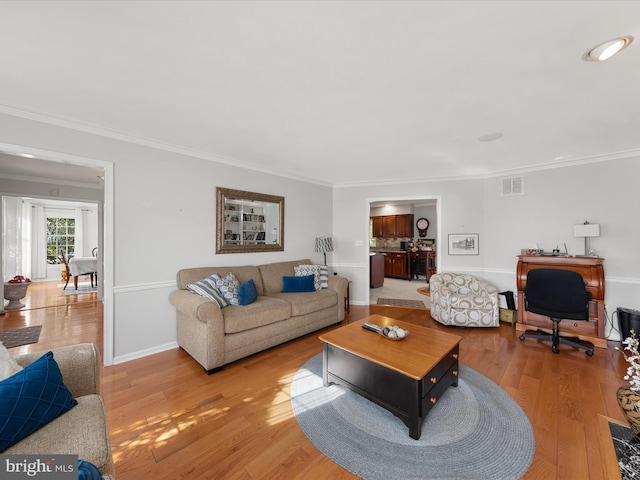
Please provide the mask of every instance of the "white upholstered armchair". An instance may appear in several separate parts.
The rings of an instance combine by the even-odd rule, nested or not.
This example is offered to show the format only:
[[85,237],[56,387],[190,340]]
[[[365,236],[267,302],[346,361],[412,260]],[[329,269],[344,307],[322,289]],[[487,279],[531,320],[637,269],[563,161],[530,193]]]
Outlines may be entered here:
[[467,274],[446,272],[432,275],[429,282],[431,298],[431,316],[437,321],[445,325],[471,327],[494,327],[499,326],[499,312],[498,289],[485,280]]

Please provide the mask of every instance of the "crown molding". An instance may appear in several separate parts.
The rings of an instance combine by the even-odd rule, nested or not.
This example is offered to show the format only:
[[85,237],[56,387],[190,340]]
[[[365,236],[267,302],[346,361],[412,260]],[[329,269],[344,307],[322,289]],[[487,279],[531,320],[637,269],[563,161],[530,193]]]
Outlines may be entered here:
[[4,105],[0,105],[0,114],[23,118],[46,124],[91,134],[155,149],[232,166],[262,173],[328,187],[333,187],[331,183],[256,166],[239,160],[221,155],[215,155],[173,144],[161,142],[142,137],[134,136],[123,132],[107,129],[93,125],[59,118],[22,110]]
[[579,165],[623,159],[640,155],[640,148],[628,150],[542,163],[536,165],[519,168],[499,170],[479,175],[469,175],[430,177],[414,177],[410,179],[388,179],[376,181],[339,182],[332,183],[295,175],[250,164],[222,155],[214,155],[178,145],[171,144],[136,136],[87,124],[22,110],[4,105],[0,105],[0,113],[8,115],[27,119],[51,125],[87,133],[112,139],[191,157],[219,163],[262,173],[327,187],[340,188],[414,184],[421,183],[442,182],[483,179]]
[[640,157],[640,148],[622,151],[550,162],[518,168],[500,170],[478,175],[469,175],[433,177],[419,177],[408,179],[389,179],[378,181],[346,182],[335,183],[333,188],[365,187],[370,186],[400,185],[405,184],[430,183],[453,181],[485,179],[506,176],[517,175],[537,171],[541,171],[559,168],[611,161],[635,157]]

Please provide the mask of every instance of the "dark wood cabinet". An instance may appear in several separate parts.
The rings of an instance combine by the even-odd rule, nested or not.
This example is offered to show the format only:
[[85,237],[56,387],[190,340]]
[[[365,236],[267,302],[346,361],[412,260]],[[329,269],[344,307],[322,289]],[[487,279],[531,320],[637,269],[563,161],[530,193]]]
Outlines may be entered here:
[[404,215],[396,215],[396,237],[408,237],[413,238],[414,226],[414,214],[408,214]]
[[570,257],[527,256],[521,255],[518,260],[516,278],[518,293],[518,311],[516,329],[520,331],[539,328],[550,332],[553,327],[553,322],[547,317],[525,311],[523,290],[526,285],[527,275],[530,270],[541,268],[552,268],[569,270],[577,272],[583,277],[587,291],[591,294],[592,299],[589,304],[589,321],[563,320],[559,327],[561,335],[570,336],[575,336],[592,343],[597,347],[606,348],[604,302],[605,289],[603,263],[604,259],[588,257],[581,258]]
[[405,214],[403,215],[375,216],[371,218],[372,223],[373,237],[382,238],[413,238],[413,226],[414,214]]
[[385,256],[381,254],[375,255],[370,255],[370,288],[377,288],[382,287],[384,283],[385,269]]
[[407,253],[403,252],[393,253],[386,252],[385,255],[385,267],[384,271],[386,277],[409,279],[409,274],[407,260]]
[[396,237],[396,216],[383,216],[383,237]]
[[383,220],[383,217],[379,216],[375,217],[371,217],[372,225],[372,233],[373,237],[378,238],[380,238],[384,236]]

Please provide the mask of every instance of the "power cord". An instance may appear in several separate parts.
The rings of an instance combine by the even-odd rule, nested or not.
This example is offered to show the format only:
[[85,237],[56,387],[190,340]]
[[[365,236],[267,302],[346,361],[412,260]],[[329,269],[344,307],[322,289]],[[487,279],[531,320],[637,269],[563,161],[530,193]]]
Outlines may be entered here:
[[607,323],[610,327],[610,335],[611,337],[611,332],[616,332],[621,338],[622,336],[621,332],[617,329],[613,321],[613,318],[609,316],[606,305],[604,306],[605,324],[605,332]]

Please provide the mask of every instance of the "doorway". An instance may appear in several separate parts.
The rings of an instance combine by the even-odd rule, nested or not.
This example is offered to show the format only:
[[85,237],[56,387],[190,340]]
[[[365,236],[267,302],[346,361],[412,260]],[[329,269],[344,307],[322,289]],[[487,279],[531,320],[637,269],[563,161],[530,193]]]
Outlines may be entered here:
[[[401,251],[406,242],[415,242],[424,240],[432,246],[436,256],[436,271],[440,271],[440,257],[437,253],[441,243],[441,200],[439,195],[419,197],[398,197],[374,198],[368,199],[367,222],[370,241],[368,254],[382,250]],[[427,309],[430,305],[430,298],[428,294],[426,277],[419,277],[413,280],[385,277],[382,287],[366,289],[368,297],[367,304],[376,304],[379,298],[390,298],[401,300],[423,301]],[[388,238],[372,241],[373,233],[369,227],[371,217],[380,216],[407,215],[413,215],[413,236],[400,238]],[[426,231],[420,231],[415,223],[422,218],[428,219],[429,225]],[[367,258],[367,275],[370,275],[370,262]],[[366,278],[367,286],[370,279]]]
[[[41,197],[68,200],[78,199],[72,193],[66,196],[65,192],[78,192],[78,178],[73,178],[73,172],[77,172],[80,176],[89,174],[94,175],[98,170],[101,183],[101,195],[98,205],[100,212],[98,230],[100,262],[102,266],[101,283],[101,290],[103,302],[103,361],[105,365],[112,365],[114,353],[113,336],[114,327],[113,310],[113,277],[114,267],[113,263],[114,223],[113,211],[114,193],[114,166],[111,162],[10,144],[0,143],[0,182],[7,179],[0,190],[2,194],[20,195],[27,196],[38,190]],[[13,169],[26,168],[18,174]],[[64,172],[64,180],[59,177],[60,172]],[[2,267],[0,258],[0,271],[3,271]]]

